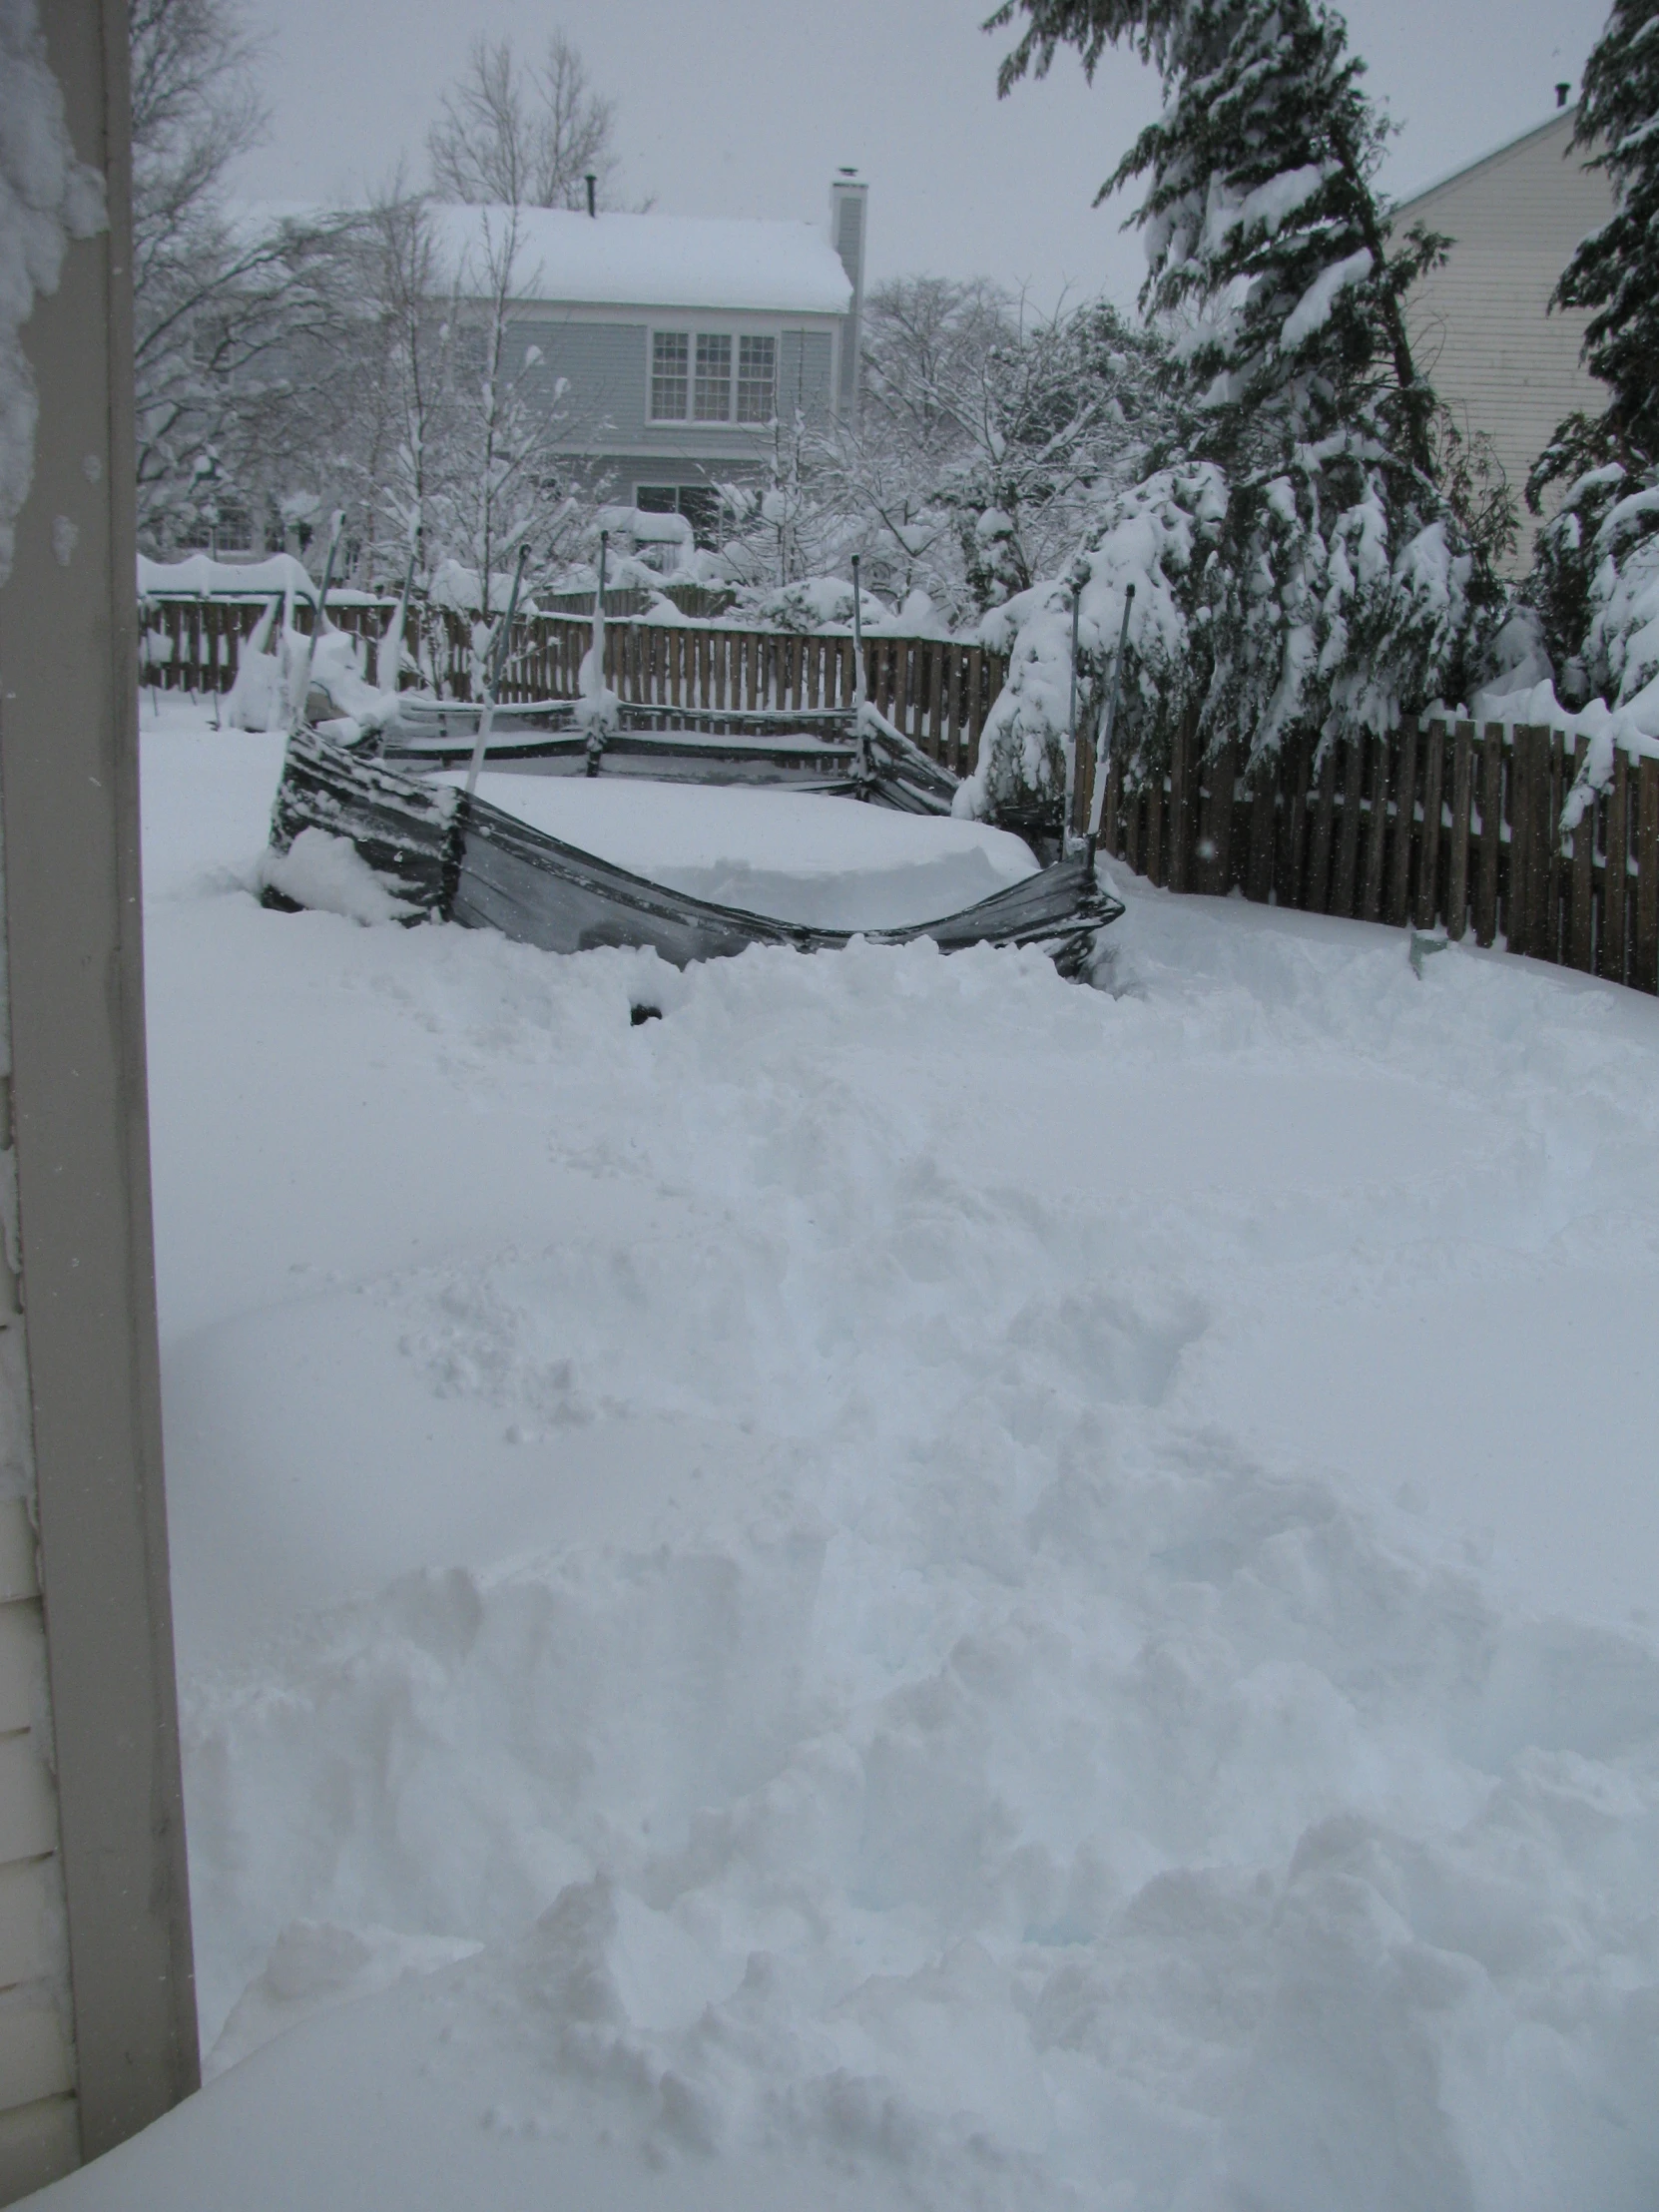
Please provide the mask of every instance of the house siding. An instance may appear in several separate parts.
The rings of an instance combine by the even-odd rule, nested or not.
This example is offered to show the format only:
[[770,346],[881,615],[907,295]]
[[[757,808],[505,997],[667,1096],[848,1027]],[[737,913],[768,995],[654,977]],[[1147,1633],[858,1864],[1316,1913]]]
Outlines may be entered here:
[[[553,439],[558,450],[582,460],[586,474],[622,493],[632,484],[695,484],[715,478],[741,480],[759,472],[771,456],[773,440],[768,426],[650,421],[648,411],[651,334],[658,327],[756,329],[778,336],[779,411],[789,420],[798,404],[810,422],[827,422],[833,407],[834,344],[832,328],[780,328],[779,317],[711,312],[693,316],[677,310],[624,321],[613,310],[573,309],[516,315],[505,359],[528,399],[561,416]],[[525,366],[526,352],[533,347],[541,357]]]
[[[522,372],[521,388],[529,398],[551,410],[562,405],[569,428],[569,442],[589,443],[596,439],[631,441],[644,436],[646,425],[649,326],[645,323],[525,317],[514,320],[514,343],[540,348],[541,359]],[[569,385],[561,400],[557,389],[561,377]],[[524,361],[521,349],[515,368]]]
[[798,408],[809,422],[824,422],[831,411],[833,354],[831,335],[826,331],[786,330],[781,337],[779,377],[779,404],[781,415]]
[[1416,222],[1455,241],[1445,265],[1422,280],[1408,301],[1408,324],[1415,357],[1462,429],[1487,436],[1520,507],[1521,539],[1509,565],[1517,574],[1529,566],[1537,522],[1523,507],[1526,476],[1559,422],[1573,411],[1601,412],[1607,392],[1579,361],[1587,316],[1574,310],[1549,311],[1550,296],[1577,244],[1608,221],[1614,204],[1603,172],[1585,170],[1570,144],[1575,115],[1568,109],[1535,132],[1399,207],[1395,233]]

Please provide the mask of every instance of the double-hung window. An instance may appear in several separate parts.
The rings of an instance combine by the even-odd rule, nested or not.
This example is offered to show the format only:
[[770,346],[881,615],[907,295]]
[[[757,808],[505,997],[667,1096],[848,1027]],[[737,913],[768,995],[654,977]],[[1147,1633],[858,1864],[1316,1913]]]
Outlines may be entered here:
[[732,418],[732,338],[729,334],[700,332],[696,335],[696,373],[694,393],[694,419],[700,422],[725,422]]
[[652,333],[650,417],[653,422],[736,423],[753,426],[772,422],[777,408],[778,341],[775,336],[706,331],[656,331]]
[[739,349],[737,395],[737,419],[739,423],[762,424],[772,421],[776,409],[777,341],[775,337],[746,335],[740,338]]
[[688,333],[657,331],[653,337],[651,409],[653,420],[684,420],[687,413],[690,377],[690,337]]

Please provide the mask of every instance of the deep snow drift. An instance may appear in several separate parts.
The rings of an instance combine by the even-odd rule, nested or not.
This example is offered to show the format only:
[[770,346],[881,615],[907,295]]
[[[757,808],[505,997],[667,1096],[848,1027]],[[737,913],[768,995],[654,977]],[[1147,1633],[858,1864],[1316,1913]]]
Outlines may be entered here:
[[1107,993],[1063,984],[1040,954],[760,950],[679,974],[627,952],[558,960],[476,933],[262,912],[248,892],[277,764],[273,740],[187,729],[183,713],[145,735],[152,1096],[172,1520],[204,2036],[219,2073],[200,2099],[42,2201],[131,2212],[310,2204],[1179,2208],[1179,2212],[1617,2212],[1659,2197],[1659,1664],[1652,1628],[1659,1417],[1659,1005],[1586,979],[1453,948],[1410,970],[1399,933],[1126,888]]

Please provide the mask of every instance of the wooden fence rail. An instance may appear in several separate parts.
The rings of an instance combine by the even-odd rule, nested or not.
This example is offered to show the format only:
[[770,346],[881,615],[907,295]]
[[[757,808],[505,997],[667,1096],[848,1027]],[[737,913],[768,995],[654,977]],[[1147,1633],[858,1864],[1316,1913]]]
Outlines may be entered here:
[[[1102,845],[1135,871],[1175,890],[1230,892],[1298,908],[1466,935],[1653,992],[1659,991],[1659,759],[1615,751],[1613,779],[1566,839],[1558,824],[1585,748],[1544,727],[1404,720],[1395,734],[1317,749],[1313,739],[1288,740],[1271,772],[1244,781],[1234,747],[1201,761],[1190,733],[1176,743],[1168,774],[1131,786],[1113,763],[1103,807]],[[1078,796],[1080,821],[1089,803],[1087,767]]]
[[[625,622],[606,626],[606,681],[624,701],[730,712],[846,708],[852,700],[854,646],[849,638],[713,627]],[[961,776],[970,773],[977,759],[979,733],[1006,676],[1007,658],[954,641],[879,636],[864,642],[866,691],[873,704],[932,757]],[[258,602],[153,601],[140,617],[145,643],[144,683],[165,688],[223,693],[234,683],[242,646],[265,610]],[[507,701],[576,696],[578,670],[591,642],[591,622],[576,617],[539,616],[517,624],[501,695]],[[471,696],[472,627],[453,614],[446,619],[438,642],[439,680],[454,698]],[[330,608],[330,621],[366,642],[380,635],[391,608],[371,605]],[[418,616],[410,610],[405,637],[411,656],[419,651]],[[310,610],[295,610],[299,628],[309,629]]]

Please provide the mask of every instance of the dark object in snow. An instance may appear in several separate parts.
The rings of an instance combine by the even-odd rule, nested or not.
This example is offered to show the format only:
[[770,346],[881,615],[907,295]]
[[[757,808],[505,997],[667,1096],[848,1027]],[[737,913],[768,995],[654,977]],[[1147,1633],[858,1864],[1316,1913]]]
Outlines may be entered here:
[[[290,738],[273,817],[272,843],[281,853],[307,829],[347,838],[389,892],[418,918],[433,915],[471,926],[493,926],[512,939],[553,951],[572,952],[603,946],[651,947],[674,965],[738,953],[752,943],[792,945],[804,951],[843,947],[857,932],[817,928],[704,901],[648,880],[562,841],[453,787],[430,785],[302,729]],[[1124,911],[1079,854],[956,913],[905,927],[862,932],[871,942],[900,943],[929,937],[947,952],[977,943],[1043,945],[1069,978],[1084,972],[1096,932]]]
[[631,1025],[638,1027],[652,1020],[660,1020],[662,1016],[662,1009],[656,1006],[639,1003],[631,1005],[630,1014]]
[[[484,766],[532,764],[548,774],[644,776],[653,780],[718,785],[771,785],[866,799],[900,812],[949,815],[958,779],[907,739],[869,714],[861,759],[853,709],[753,711],[620,703],[619,727],[596,744],[577,722],[577,701],[549,701],[496,708]],[[480,705],[405,699],[380,741],[387,763],[452,768],[471,759],[482,711]]]

